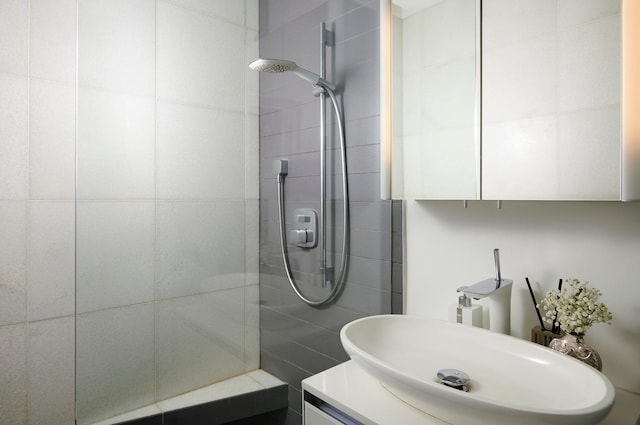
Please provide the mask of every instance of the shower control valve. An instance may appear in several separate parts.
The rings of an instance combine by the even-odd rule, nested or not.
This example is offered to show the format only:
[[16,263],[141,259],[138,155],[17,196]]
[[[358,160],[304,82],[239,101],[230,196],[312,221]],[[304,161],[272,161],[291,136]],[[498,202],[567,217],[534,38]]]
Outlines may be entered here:
[[314,234],[311,230],[297,229],[290,232],[290,240],[292,244],[299,245],[303,245],[309,242],[313,241]]
[[311,209],[296,209],[294,212],[294,221],[293,225],[295,229],[290,231],[289,236],[289,243],[302,248],[314,248],[317,244],[317,212]]

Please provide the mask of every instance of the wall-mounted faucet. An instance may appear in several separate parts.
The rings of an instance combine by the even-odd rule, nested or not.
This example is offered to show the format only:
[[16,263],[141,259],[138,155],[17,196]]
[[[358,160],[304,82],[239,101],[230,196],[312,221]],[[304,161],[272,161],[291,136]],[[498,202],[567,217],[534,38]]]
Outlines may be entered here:
[[510,316],[511,304],[511,293],[513,280],[502,278],[501,274],[499,254],[499,249],[494,249],[494,258],[496,274],[495,278],[489,278],[467,287],[462,287],[457,290],[463,293],[469,297],[476,299],[488,298],[489,318],[489,329],[491,330],[509,335],[511,326]]

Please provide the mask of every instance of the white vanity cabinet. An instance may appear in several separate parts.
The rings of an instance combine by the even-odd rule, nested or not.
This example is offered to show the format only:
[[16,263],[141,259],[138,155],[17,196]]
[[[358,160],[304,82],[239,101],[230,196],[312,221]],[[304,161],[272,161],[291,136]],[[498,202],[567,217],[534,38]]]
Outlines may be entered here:
[[[640,97],[638,85],[640,36],[637,0],[448,0],[411,2],[404,0],[382,0],[382,70],[382,101],[392,105],[382,109],[382,164],[390,164],[391,172],[382,182],[382,195],[400,199],[531,200],[588,200],[611,201],[640,199],[640,130],[625,131],[625,126],[637,125],[640,100],[625,101],[624,97]],[[628,104],[635,108],[624,117]]]
[[303,399],[303,425],[446,425],[446,423],[410,406],[393,395],[384,388],[380,382],[369,375],[352,361],[348,361],[302,381]]

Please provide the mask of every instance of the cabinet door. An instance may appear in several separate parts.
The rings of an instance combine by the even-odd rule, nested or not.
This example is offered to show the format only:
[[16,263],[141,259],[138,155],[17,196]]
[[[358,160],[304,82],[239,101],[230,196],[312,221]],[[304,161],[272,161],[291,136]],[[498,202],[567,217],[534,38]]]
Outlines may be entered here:
[[483,0],[482,29],[482,199],[575,200],[620,200],[620,59],[621,17],[619,0]]
[[[479,193],[479,72],[479,1],[460,0],[421,1],[393,0],[388,10],[392,11],[393,71],[391,77],[393,98],[392,128],[392,197],[398,199],[479,199]],[[383,47],[389,40],[383,40]]]

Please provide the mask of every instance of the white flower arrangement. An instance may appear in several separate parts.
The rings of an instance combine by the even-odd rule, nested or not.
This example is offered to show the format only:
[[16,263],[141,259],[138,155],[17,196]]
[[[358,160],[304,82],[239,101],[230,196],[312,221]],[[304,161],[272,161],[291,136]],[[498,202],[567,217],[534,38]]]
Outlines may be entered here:
[[612,316],[607,307],[604,303],[598,302],[601,292],[597,289],[588,287],[588,282],[581,283],[579,279],[574,279],[565,280],[567,284],[560,290],[552,290],[547,293],[538,306],[542,305],[546,312],[544,321],[553,325],[553,327],[557,326],[566,333],[583,336],[592,325],[599,322],[611,324]]

